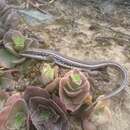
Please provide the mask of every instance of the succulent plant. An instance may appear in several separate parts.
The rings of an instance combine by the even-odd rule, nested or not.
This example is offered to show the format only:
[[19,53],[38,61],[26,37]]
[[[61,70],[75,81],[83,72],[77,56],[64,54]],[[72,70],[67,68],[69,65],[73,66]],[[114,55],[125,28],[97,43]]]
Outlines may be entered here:
[[11,8],[10,5],[7,4],[5,0],[0,0],[0,18],[1,16],[0,23],[0,37],[1,39],[4,35],[6,31],[7,31],[11,28],[12,29],[17,29],[18,26],[20,22],[20,17],[17,12],[16,9]]
[[[97,127],[110,122],[112,117],[111,112],[109,108],[109,104],[110,105],[108,100],[103,100],[101,101],[97,101],[97,104],[90,110],[92,111],[87,112],[89,111],[85,112],[85,110],[83,114],[81,117],[83,130],[97,130]],[[100,98],[103,96],[98,97]]]
[[81,107],[80,106],[84,103],[86,98],[89,96],[90,96],[90,86],[89,82],[87,78],[82,72],[77,69],[74,69],[72,70],[65,74],[66,75],[62,78],[61,79],[59,85],[59,95],[61,100],[65,105],[67,109],[73,112],[77,110],[79,110],[77,109]]
[[16,30],[11,29],[7,32],[6,33],[3,38],[3,43],[6,49],[12,54],[18,58],[18,60],[12,62],[16,63],[20,63],[22,62],[27,58],[24,58],[20,56],[19,55],[20,52],[25,50],[31,47],[37,47],[37,48],[39,47],[39,43],[37,42],[34,43],[32,39],[26,38],[25,37],[21,32]]
[[11,55],[8,51],[3,48],[1,49],[0,50],[0,68],[5,68],[3,69],[7,68],[11,68],[15,66],[16,65],[12,62],[18,59],[17,58],[17,57],[13,55]]
[[44,85],[45,85],[52,81],[53,79],[54,81],[55,76],[55,72],[54,68],[53,68],[48,64],[44,64],[44,66],[42,66],[41,71],[41,77]]
[[60,78],[58,76],[58,70],[57,66],[53,67],[49,64],[44,64],[41,68],[41,75],[40,79],[46,91],[47,90],[49,92],[53,92],[57,86],[58,89],[59,84],[59,80]]
[[5,8],[6,8],[6,9],[1,18],[2,18],[3,29],[4,27],[5,31],[8,31],[10,29],[17,29],[20,22],[20,16],[18,14],[16,9],[10,8],[9,4],[8,6],[7,4]]
[[103,101],[98,101],[98,102],[91,113],[89,119],[90,117],[90,119],[96,126],[104,124],[110,122],[112,117],[111,111],[109,107],[109,102],[105,100]]
[[27,107],[25,102],[21,97],[19,94],[14,94],[16,95],[13,95],[10,97],[9,98],[5,104],[5,105],[4,109],[0,112],[0,130],[26,130],[28,129],[27,120]]
[[5,48],[15,55],[18,56],[18,52],[24,50],[25,48],[25,38],[20,31],[12,30],[11,30],[7,32],[4,36],[3,40]]
[[30,124],[30,128],[34,127],[38,130],[68,130],[69,128],[68,119],[65,112],[62,110],[65,110],[61,108],[59,104],[57,104],[54,100],[50,98],[50,96],[47,91],[43,90],[42,88],[34,87],[29,87],[25,90],[24,97],[25,101],[27,102],[30,116],[30,119],[32,123]]
[[1,90],[0,93],[0,112],[2,110],[6,101],[8,97],[8,94],[5,92]]
[[0,70],[0,89],[4,90],[2,89],[6,90],[7,89],[13,90],[16,82],[13,78],[12,74],[10,73],[18,71],[15,69],[2,69],[4,70]]

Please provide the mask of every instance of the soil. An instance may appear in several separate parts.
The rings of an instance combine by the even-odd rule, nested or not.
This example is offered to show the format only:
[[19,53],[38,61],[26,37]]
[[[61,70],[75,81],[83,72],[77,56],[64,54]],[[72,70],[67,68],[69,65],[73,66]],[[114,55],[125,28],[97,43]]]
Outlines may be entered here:
[[[89,62],[90,61],[95,61],[110,60],[115,61],[123,65],[128,69],[128,73],[130,73],[130,13],[130,1],[123,1],[112,0],[114,1],[106,0],[107,1],[99,0],[98,2],[93,0],[56,0],[51,4],[45,4],[42,8],[50,13],[57,18],[52,24],[42,25],[44,26],[29,28],[34,32],[41,35],[44,39],[45,43],[48,47],[48,48],[53,49],[65,55]],[[98,127],[98,130],[130,130],[130,88],[128,85],[125,90],[111,99],[111,106],[110,106],[112,113],[112,120],[107,124]],[[110,91],[119,83],[119,74],[113,69],[108,69],[107,72],[104,77],[102,72],[100,75],[93,77],[94,81],[93,80],[94,86],[98,90],[103,92]],[[81,130],[78,124],[76,124],[74,130]]]

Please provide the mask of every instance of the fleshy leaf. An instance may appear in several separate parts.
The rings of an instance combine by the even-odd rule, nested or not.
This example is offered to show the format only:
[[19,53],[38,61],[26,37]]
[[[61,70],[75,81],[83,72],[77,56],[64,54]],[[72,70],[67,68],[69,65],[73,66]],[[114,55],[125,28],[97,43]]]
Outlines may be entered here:
[[0,91],[0,112],[2,110],[8,97],[7,93],[3,91]]
[[49,84],[51,81],[52,83],[55,78],[55,68],[53,68],[48,64],[44,64],[41,69],[40,72],[41,70],[41,82],[45,85]]
[[43,120],[48,120],[51,113],[49,110],[47,110],[40,113],[41,118],[45,119]]
[[14,56],[4,49],[0,49],[0,66],[3,66],[5,68],[9,68],[14,67],[15,64],[13,64],[13,61],[17,60],[17,57]]
[[41,88],[34,86],[36,87],[29,86],[31,87],[27,87],[24,93],[24,98],[28,105],[29,105],[29,102],[32,97],[41,97],[49,99],[50,97],[50,96],[47,91],[45,91]]
[[78,85],[81,85],[82,80],[81,79],[80,75],[78,74],[72,74],[71,77],[72,81]]
[[7,74],[4,74],[4,75],[0,77],[0,89],[5,89],[9,88],[11,90],[12,89],[13,90],[15,86],[16,82],[16,81],[12,79],[12,74],[11,76],[8,72]]
[[57,130],[69,130],[69,125],[67,116],[64,110],[58,104],[62,104],[60,103],[57,104],[54,100],[50,98],[50,96],[46,90],[36,87],[30,87],[25,90],[24,98],[28,105],[28,108],[30,113],[31,123],[32,121],[30,128],[34,127],[38,130]]
[[88,80],[86,76],[81,71],[77,69],[74,69],[66,73],[64,77],[62,78],[61,79],[59,85],[59,95],[61,100],[64,104],[66,107],[66,108],[72,112],[74,112],[78,110],[85,101],[86,97],[88,97],[90,94],[90,85]]
[[11,112],[10,110],[8,121],[7,119],[6,127],[9,128],[17,130],[24,129],[22,130],[26,130],[27,125],[26,124],[27,116],[27,112],[26,105],[24,101],[25,100],[20,99],[17,101],[16,102],[12,107]]
[[13,36],[12,39],[14,44],[14,48],[18,51],[23,50],[25,46],[25,38],[21,36]]
[[40,71],[41,73],[39,80],[40,78],[40,82],[44,85],[42,87],[50,93],[51,93],[58,89],[59,85],[60,76],[59,78],[58,74],[59,76],[59,71],[57,70],[59,70],[58,66],[52,66],[49,64],[44,64],[41,69]]
[[107,101],[99,101],[94,108],[94,109],[90,116],[91,121],[96,125],[101,125],[107,123],[111,121],[111,115],[112,117],[111,112],[109,108],[109,105]]
[[16,113],[14,125],[16,129],[20,129],[23,124],[25,123],[26,119],[24,115],[22,114],[24,113]]
[[44,75],[50,79],[51,80],[53,80],[54,76],[54,69],[52,68],[51,67],[49,64],[45,64],[47,65],[44,67],[43,66],[42,75]]
[[5,105],[4,109],[0,112],[0,130],[5,130],[9,129],[14,130],[27,130],[28,127],[26,126],[28,126],[26,121],[27,119],[28,114],[27,113],[27,107],[25,101],[21,98],[20,94],[15,94],[11,96],[10,96],[5,104]]

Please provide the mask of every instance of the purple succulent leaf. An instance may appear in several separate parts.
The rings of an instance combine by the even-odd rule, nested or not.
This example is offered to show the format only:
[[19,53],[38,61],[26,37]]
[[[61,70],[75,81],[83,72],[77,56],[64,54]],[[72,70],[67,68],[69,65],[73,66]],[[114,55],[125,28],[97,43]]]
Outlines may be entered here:
[[41,88],[39,87],[35,87],[31,86],[29,87],[25,90],[24,97],[24,98],[27,103],[28,104],[29,104],[29,100],[33,97],[43,97],[44,99],[44,97],[48,99],[50,98],[50,96],[47,91],[45,91]]
[[52,93],[57,87],[58,89],[59,83],[60,78],[56,78],[53,82],[49,83],[45,88],[45,90],[49,92],[50,93]]
[[28,113],[27,125],[28,123],[28,129],[31,130],[37,130],[35,126],[33,125],[30,115]]
[[63,110],[66,114],[67,110],[65,106],[61,101],[60,98],[54,95],[52,97],[53,101],[62,109],[62,112]]

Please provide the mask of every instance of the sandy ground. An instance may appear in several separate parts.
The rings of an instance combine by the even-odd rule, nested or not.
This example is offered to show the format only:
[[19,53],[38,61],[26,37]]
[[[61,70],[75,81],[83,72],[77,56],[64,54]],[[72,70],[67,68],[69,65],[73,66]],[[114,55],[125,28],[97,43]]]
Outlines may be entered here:
[[[57,0],[52,4],[43,6],[44,10],[48,11],[52,14],[58,18],[53,24],[43,26],[42,28],[34,29],[34,31],[40,34],[44,37],[46,43],[50,48],[58,51],[63,54],[71,57],[75,57],[78,59],[86,61],[105,60],[112,60],[117,62],[123,65],[127,68],[129,73],[130,73],[130,17],[129,6],[128,9],[125,5],[121,4],[121,7],[117,2],[117,5],[112,3],[107,2],[95,3],[91,1],[83,2],[86,0],[67,1],[63,0],[61,1]],[[111,100],[111,104],[112,118],[111,122],[105,125],[98,128],[98,130],[130,130],[130,89],[128,85],[127,88],[121,93],[112,99]],[[94,82],[97,87],[101,90],[105,87],[104,91],[108,90],[114,86],[119,83],[118,74],[113,70],[109,70],[109,81],[98,83],[99,82]],[[74,129],[77,130],[81,128]]]

